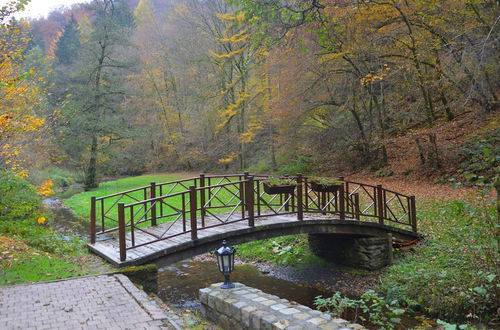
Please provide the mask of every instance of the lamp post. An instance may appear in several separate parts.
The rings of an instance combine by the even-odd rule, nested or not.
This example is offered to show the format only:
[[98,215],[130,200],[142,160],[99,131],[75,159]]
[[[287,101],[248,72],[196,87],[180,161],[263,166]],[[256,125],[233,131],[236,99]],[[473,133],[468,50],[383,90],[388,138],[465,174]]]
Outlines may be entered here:
[[228,247],[226,240],[223,240],[222,247],[215,250],[215,254],[217,258],[219,270],[224,276],[224,282],[221,287],[223,289],[235,288],[235,286],[230,280],[230,274],[234,269],[234,256],[236,249]]

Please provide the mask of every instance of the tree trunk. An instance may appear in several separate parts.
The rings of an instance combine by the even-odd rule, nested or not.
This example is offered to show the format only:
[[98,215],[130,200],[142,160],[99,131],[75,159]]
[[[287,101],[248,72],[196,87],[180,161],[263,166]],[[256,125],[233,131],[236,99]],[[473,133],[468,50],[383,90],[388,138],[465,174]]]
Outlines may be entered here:
[[89,163],[86,174],[85,181],[85,190],[86,190],[99,187],[96,181],[97,163],[97,140],[96,136],[93,136],[91,146]]

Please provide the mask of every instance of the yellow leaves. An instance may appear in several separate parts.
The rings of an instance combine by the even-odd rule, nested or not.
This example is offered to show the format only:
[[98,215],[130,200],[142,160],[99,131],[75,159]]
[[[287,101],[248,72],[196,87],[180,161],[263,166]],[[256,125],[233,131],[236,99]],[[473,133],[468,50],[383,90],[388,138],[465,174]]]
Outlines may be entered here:
[[44,224],[46,222],[46,218],[42,216],[41,218],[40,216],[37,220],[37,223],[40,224]]
[[391,69],[386,65],[388,64],[384,64],[384,69],[381,73],[377,74],[372,74],[370,73],[366,75],[360,79],[361,84],[364,86],[368,85],[378,80],[382,80],[386,77],[388,73]]
[[209,54],[216,59],[223,59],[225,60],[230,59],[242,53],[246,48],[245,46],[230,52],[223,54],[216,54],[215,52],[211,51],[209,51]]
[[104,137],[99,137],[98,140],[98,142],[103,143],[109,143],[111,139],[109,136],[102,136]]
[[46,197],[54,194],[55,193],[52,189],[52,188],[54,184],[52,180],[46,180],[37,188],[36,192],[40,195],[44,197]]
[[250,118],[250,122],[248,126],[246,131],[244,133],[240,134],[240,142],[243,143],[249,143],[253,142],[258,132],[263,128],[263,124],[259,117],[255,115]]
[[235,102],[235,103],[230,104],[223,110],[219,113],[219,115],[223,120],[221,123],[216,126],[216,130],[217,132],[228,124],[229,122],[238,112],[237,110],[245,100],[249,98],[251,96],[247,93],[242,93],[239,97]]
[[28,176],[28,172],[29,174],[28,170],[24,169],[22,170],[21,170],[15,173],[14,175],[21,178],[27,178]]
[[219,41],[225,43],[235,43],[247,41],[250,37],[250,34],[246,33],[249,31],[245,29],[229,37],[223,38],[218,38]]
[[245,18],[245,16],[244,12],[239,12],[237,13],[225,13],[227,14],[220,13],[216,13],[216,16],[220,19],[226,21],[230,21],[243,22]]
[[224,158],[217,159],[220,164],[228,164],[234,161],[238,155],[237,153],[231,153],[228,157]]
[[332,61],[338,59],[340,59],[348,53],[346,52],[337,52],[335,53],[329,53],[321,56],[320,61],[322,63],[324,63]]

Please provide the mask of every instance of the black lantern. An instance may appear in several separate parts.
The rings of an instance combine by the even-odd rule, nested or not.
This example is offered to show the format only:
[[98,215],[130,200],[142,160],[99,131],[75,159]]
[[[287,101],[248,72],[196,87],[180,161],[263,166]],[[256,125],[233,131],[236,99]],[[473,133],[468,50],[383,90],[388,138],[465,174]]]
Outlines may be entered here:
[[235,286],[230,280],[230,274],[234,269],[234,255],[237,249],[227,247],[226,239],[222,241],[223,246],[215,250],[215,254],[217,258],[219,270],[224,276],[224,282],[221,288],[225,289],[234,288]]

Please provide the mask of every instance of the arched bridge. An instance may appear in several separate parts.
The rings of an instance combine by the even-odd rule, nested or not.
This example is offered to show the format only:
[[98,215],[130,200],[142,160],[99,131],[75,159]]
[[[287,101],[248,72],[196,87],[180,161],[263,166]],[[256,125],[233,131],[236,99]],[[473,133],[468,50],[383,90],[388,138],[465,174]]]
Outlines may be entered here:
[[246,173],[230,175],[202,175],[198,177],[163,183],[156,183],[104,197],[91,197],[90,228],[90,240],[89,249],[119,267],[144,263],[159,258],[172,262],[213,250],[220,245],[220,241],[227,238],[231,245],[278,236],[307,233],[314,234],[351,235],[367,237],[386,237],[390,235],[399,241],[409,241],[418,238],[415,203],[415,197],[401,194],[384,188],[380,185],[376,186],[340,179],[341,183],[333,186],[319,186],[306,177],[299,174],[289,177],[294,183],[282,188],[269,188],[269,176]]

